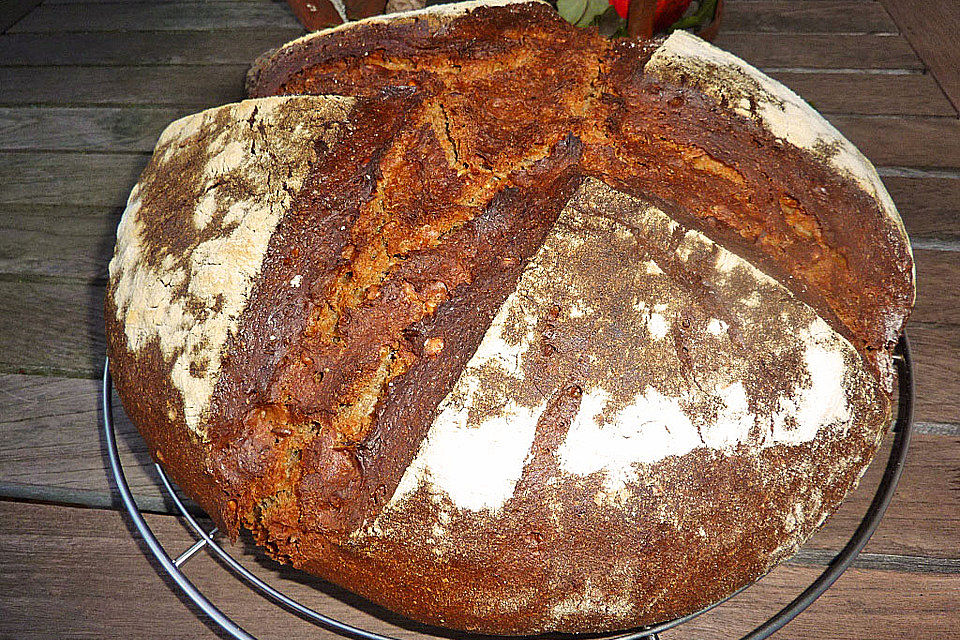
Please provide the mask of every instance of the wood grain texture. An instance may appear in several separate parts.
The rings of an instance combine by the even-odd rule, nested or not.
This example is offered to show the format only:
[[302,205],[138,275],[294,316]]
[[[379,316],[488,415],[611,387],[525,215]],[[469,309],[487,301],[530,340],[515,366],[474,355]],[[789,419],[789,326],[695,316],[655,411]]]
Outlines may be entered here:
[[0,281],[0,371],[90,377],[94,377],[102,366],[105,348],[102,310],[104,287],[54,281]]
[[880,116],[871,117],[840,115],[830,115],[829,120],[875,164],[914,167],[960,167],[960,121],[955,117],[926,117]]
[[[58,276],[90,282],[103,282],[114,242],[117,224],[123,207],[62,205],[30,205],[0,205],[0,276]],[[912,210],[899,203],[906,220],[907,228],[915,242],[922,244],[927,239],[960,247],[960,212],[955,208],[950,216],[940,210],[941,216],[907,215]],[[928,296],[927,278],[931,278],[931,285],[944,287],[945,294],[953,298],[954,289],[949,287],[949,277],[955,277],[949,265],[960,259],[955,253],[917,250],[918,254],[939,255],[937,262],[945,264],[933,277],[928,276],[926,266],[921,266],[921,309],[936,308],[937,297]],[[927,205],[932,209],[937,208],[934,202]],[[915,320],[924,316],[914,315]]]
[[[302,35],[303,31],[292,28],[265,27],[257,30],[205,32],[91,32],[36,34],[8,34],[0,37],[0,59],[5,64],[43,65],[48,64],[249,64],[261,53]],[[883,36],[856,35],[778,34],[720,33],[717,43],[761,68],[795,67],[865,69],[899,69],[920,70],[924,67],[905,40]]]
[[956,286],[960,281],[960,251],[951,251],[915,250],[914,254],[916,266],[918,292],[917,303],[911,317],[913,322],[938,325],[954,325],[960,333],[960,286]]
[[152,150],[162,130],[174,120],[192,112],[192,108],[113,108],[9,107],[0,109],[0,150],[61,150],[131,152],[148,152]]
[[[762,68],[801,67],[820,69],[840,68],[845,69],[894,69],[923,70],[923,64],[905,39],[899,36],[856,34],[817,34],[734,32],[721,30],[715,42],[719,46],[741,57],[749,63]],[[792,3],[797,7],[804,3]]]
[[[16,527],[0,524],[0,592],[6,614],[0,620],[0,637],[12,634],[19,638],[75,637],[202,638],[214,637],[202,618],[173,592],[157,572],[123,518],[116,512],[0,501],[0,523],[16,523]],[[834,587],[778,637],[799,639],[928,638],[954,637],[950,617],[960,592],[960,573],[902,572],[857,568],[849,570]],[[421,638],[432,630],[397,617],[343,591],[265,559],[245,542],[231,551],[245,566],[292,596],[344,621],[405,639]],[[817,576],[821,567],[781,566],[744,594],[698,620],[668,634],[665,638],[704,640],[737,637],[776,611]],[[204,552],[185,566],[188,577],[249,632],[265,638],[294,637],[336,637],[274,607],[249,591]],[[181,524],[171,516],[147,515],[148,524],[172,553],[179,553],[194,541]],[[464,638],[464,634],[444,633],[445,637]]]
[[826,0],[819,2],[795,2],[788,0],[769,0],[762,2],[741,2],[734,0],[726,3],[721,31],[773,32],[858,33],[872,34],[877,33],[898,34],[897,26],[880,4],[859,0]]
[[40,0],[5,0],[0,6],[0,33],[4,33],[23,19],[40,4]]
[[[94,377],[99,374],[103,350],[101,303],[103,294],[103,286],[54,279],[34,278],[18,280],[0,280],[0,366],[5,371],[67,372],[71,376]],[[960,267],[956,252],[919,252],[918,271],[922,289],[931,292],[930,301],[924,301],[922,291],[920,307],[908,327],[915,349],[926,398],[919,403],[917,420],[936,422],[960,422],[960,360],[942,357],[944,353],[957,353],[960,348],[960,332],[954,320],[958,309],[938,304],[934,291],[954,289]],[[926,385],[927,375],[934,375],[938,383]],[[927,260],[921,257],[928,253],[939,258]],[[29,323],[22,322],[24,317],[31,318]],[[950,292],[947,302],[955,299]],[[113,241],[108,234],[104,241]]]
[[[42,32],[130,30],[134,31],[211,29],[264,27],[280,25],[293,27],[297,24],[292,11],[283,3],[224,2],[208,3],[181,2],[155,3],[133,2],[126,3],[79,2],[64,6],[45,5],[14,26],[13,32]],[[897,33],[896,25],[879,5],[853,0],[832,0],[815,3],[798,3],[781,0],[761,3],[732,2],[727,5],[724,26],[726,31],[775,32],[814,32]]]
[[[24,276],[62,276],[90,281],[103,278],[113,248],[116,226],[129,189],[146,160],[146,156],[109,155],[91,158],[77,154],[0,154],[0,165],[22,170],[0,183],[0,199],[12,204],[0,204],[0,274]],[[920,243],[927,239],[960,246],[960,179],[885,177],[884,181],[891,192],[912,238]],[[938,264],[928,277],[925,263],[920,266],[920,308],[936,307],[938,298],[927,294],[935,290],[952,297],[958,288],[950,279],[960,277],[951,269],[960,259],[956,252],[929,252],[918,250],[918,260],[925,262],[929,255]],[[914,320],[922,319],[924,315],[915,315]]]
[[[95,376],[98,368],[96,364],[103,353],[102,320],[99,309],[104,289],[98,285],[43,280],[22,282],[0,282],[0,363],[4,371],[59,372],[77,376]],[[917,269],[921,295],[910,326],[911,335],[917,335],[917,357],[921,376],[932,374],[939,380],[926,402],[921,402],[918,415],[919,420],[960,422],[960,364],[954,358],[944,363],[942,353],[958,353],[950,349],[960,349],[960,315],[956,283],[960,281],[960,252],[917,250]],[[111,253],[114,233],[111,219],[101,219],[100,223],[87,224],[89,245],[76,244],[80,256],[66,249],[64,262],[77,264],[84,269],[73,273],[78,278],[92,278],[102,274],[104,262]],[[42,338],[50,341],[45,349],[30,348],[38,341],[37,330],[48,331]],[[23,265],[29,258],[22,249],[19,259],[12,248],[10,262]],[[25,313],[33,317],[40,326],[22,323],[21,318]],[[43,223],[33,222],[33,232],[42,236]],[[62,270],[56,275],[65,275],[66,264],[51,268]],[[127,188],[118,183],[113,186],[125,195]],[[131,159],[126,156],[107,155],[107,159]],[[15,240],[0,240],[0,248],[7,242],[16,245]],[[936,296],[925,296],[924,291],[938,292]],[[45,208],[43,212],[52,215],[54,208]],[[61,244],[71,244],[68,237]],[[77,154],[81,160],[88,156]]]
[[[955,325],[941,325],[930,323],[913,322],[908,325],[907,331],[911,341],[918,391],[915,405],[916,419],[923,421],[956,423],[960,421],[960,329]],[[921,289],[920,296],[929,295],[935,302],[938,290],[935,286],[927,292]],[[955,280],[941,285],[954,291],[957,286]]]
[[[0,36],[0,61],[7,65],[58,65],[101,64],[124,65],[159,64],[234,64],[249,66],[257,56],[305,33],[302,29],[265,27],[260,29],[181,32],[93,32],[34,34],[9,34]],[[216,75],[208,69],[208,76]]]
[[[867,548],[867,552],[911,556],[960,558],[960,538],[953,534],[960,529],[960,438],[953,436],[933,436],[915,435],[908,454],[908,463],[894,499]],[[874,496],[886,465],[892,443],[892,436],[888,434],[886,441],[858,487],[824,525],[804,546],[804,550],[821,549],[837,551],[848,541]]]
[[[99,205],[110,207],[124,206],[130,189],[147,161],[148,154],[0,152],[0,204]],[[885,176],[884,180],[908,225],[922,234],[955,234],[952,221],[956,219],[960,192],[960,179],[951,177],[935,178],[893,177]],[[67,135],[63,131],[53,136]]]
[[[0,638],[66,637],[207,638],[217,636],[158,576],[117,512],[4,502],[1,497],[15,495],[74,504],[117,506],[104,467],[98,395],[103,352],[102,285],[122,205],[164,123],[184,113],[241,99],[243,75],[255,56],[302,34],[284,3],[257,1],[138,2],[50,0],[0,40],[0,350],[0,483]],[[955,106],[960,95],[956,5],[952,0],[889,4],[900,29],[875,1],[865,0],[729,0],[718,44],[775,75],[822,111],[875,161],[892,167],[880,169],[911,234],[923,247],[960,248],[960,165]],[[960,251],[916,251],[920,297],[910,325],[918,382],[917,416],[924,434],[915,439],[899,491],[864,557],[815,605],[776,638],[960,638],[960,374]],[[736,601],[662,638],[737,638],[797,594],[828,563],[862,515],[879,479],[884,458],[877,458],[857,490],[795,558]],[[252,597],[202,553],[187,569],[190,576],[248,628],[264,637],[335,637]],[[420,630],[345,593],[262,559],[247,543],[243,562],[283,582],[306,601],[349,621],[403,638],[421,638]],[[132,487],[145,508],[168,512],[155,483],[144,444],[117,405],[118,440]],[[149,520],[174,552],[193,542],[175,518],[154,515]]]
[[200,4],[189,2],[154,2],[78,3],[62,6],[45,4],[15,25],[10,33],[38,33],[80,31],[159,31],[237,29],[268,27],[299,28],[295,17],[285,2],[236,2],[222,1]]
[[887,175],[883,177],[883,181],[894,200],[912,238],[936,238],[955,241],[960,239],[960,177],[901,177]]
[[783,71],[774,71],[769,74],[786,85],[816,108],[824,113],[880,115],[951,115],[952,108],[929,75],[917,73],[878,74],[824,72],[820,73],[806,73]]
[[[0,275],[35,276],[60,276],[88,281],[102,281],[113,249],[117,223],[130,187],[146,160],[146,155],[108,155],[89,157],[85,154],[0,154],[0,165],[23,170],[0,185],[0,210]],[[912,238],[921,244],[926,239],[960,246],[960,178],[888,178],[883,179],[891,192]],[[957,267],[960,257],[958,253],[918,250],[921,296],[914,322],[923,322],[936,316],[926,314],[928,309],[939,309],[941,314],[955,308]],[[927,292],[936,290],[949,297],[950,304],[939,304],[937,296],[928,296]]]
[[[0,422],[3,426],[0,457],[0,482],[11,485],[41,487],[77,491],[78,501],[111,504],[119,508],[121,504],[105,470],[108,466],[106,449],[101,434],[100,384],[98,380],[0,374]],[[114,424],[117,443],[127,480],[138,501],[153,507],[164,504],[163,511],[174,512],[174,505],[165,501],[145,443],[125,415],[118,398],[114,395]]]
[[27,152],[23,153],[0,153],[0,204],[103,205],[110,207],[123,206],[131,189],[149,158],[148,154],[46,153]]
[[[72,150],[126,152],[151,152],[160,133],[173,120],[193,112],[194,108],[182,106],[169,108],[73,107],[0,107],[0,150]],[[827,118],[866,155],[876,164],[912,167],[960,167],[960,146],[954,143],[960,136],[960,120],[951,117],[870,116],[831,114]]]
[[[164,65],[160,66],[52,68],[0,68],[0,105],[102,105],[137,106],[182,105],[203,108],[244,98],[242,87],[247,65],[220,65],[214,70],[204,65]],[[772,74],[823,112],[842,114],[879,114],[948,115],[950,107],[929,76],[918,74],[881,75],[777,72]]]
[[59,276],[83,280],[89,282],[104,281],[107,275],[107,267],[111,254],[122,209],[118,208],[35,205],[21,206],[12,205],[0,207],[0,274],[20,276]]
[[160,67],[44,67],[40,68],[18,67],[0,68],[0,105],[40,105],[57,106],[80,105],[189,105],[201,109],[243,99],[243,83],[247,65],[223,65],[215,68],[166,66]]
[[[58,276],[95,283],[104,281],[122,207],[98,206],[14,204],[0,206],[0,275],[31,276]],[[938,215],[906,215],[913,211],[901,202],[900,211],[904,212],[908,231],[915,242],[922,243],[926,239],[960,246],[960,212],[954,209],[951,215],[937,208],[937,201],[924,205]],[[944,287],[956,275],[952,266],[960,257],[952,253],[917,249],[918,259],[927,261],[927,256],[932,256],[930,276],[925,265],[921,266],[921,290],[928,291],[926,280],[931,278],[931,285]],[[921,294],[920,301],[921,310],[937,308],[936,299]],[[914,316],[915,320],[925,318],[924,312]],[[954,299],[948,286],[944,293]]]
[[954,0],[915,0],[911,2],[903,2],[899,0],[880,0],[892,17],[897,26],[928,67],[957,110],[960,111],[960,42],[958,42],[958,24],[960,24],[960,4]]

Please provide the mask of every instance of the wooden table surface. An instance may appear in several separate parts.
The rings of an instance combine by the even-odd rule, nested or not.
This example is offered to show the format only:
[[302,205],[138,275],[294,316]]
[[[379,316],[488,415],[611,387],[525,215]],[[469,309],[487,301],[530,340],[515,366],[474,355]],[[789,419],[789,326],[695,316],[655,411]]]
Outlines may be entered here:
[[[122,513],[105,471],[97,381],[105,357],[101,307],[107,263],[123,203],[163,126],[180,115],[242,98],[242,75],[256,54],[302,34],[285,4],[265,1],[126,2],[8,0],[0,3],[0,441],[0,637],[211,638],[219,633],[159,575]],[[730,0],[718,44],[760,67],[806,97],[873,160],[900,209],[914,243],[920,295],[909,326],[918,377],[917,430],[900,488],[882,525],[856,563],[825,596],[776,637],[783,638],[960,638],[960,223],[960,1],[946,0],[912,2],[857,0]],[[855,528],[879,480],[880,458],[855,494],[801,552],[742,596],[663,638],[734,639],[776,611],[822,571]],[[186,566],[189,577],[247,629],[264,638],[332,636],[253,596],[204,551]],[[335,589],[284,569],[245,547],[236,551],[245,563],[320,609],[375,630],[411,639],[424,631]],[[139,436],[119,415],[119,440],[132,486],[162,542],[175,555],[194,541],[160,496]]]

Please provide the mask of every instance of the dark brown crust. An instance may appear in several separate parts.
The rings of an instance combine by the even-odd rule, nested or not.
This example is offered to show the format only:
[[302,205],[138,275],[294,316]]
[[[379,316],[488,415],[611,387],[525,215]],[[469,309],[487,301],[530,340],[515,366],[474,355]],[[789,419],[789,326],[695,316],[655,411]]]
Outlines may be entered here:
[[[644,78],[642,68],[655,45],[621,41],[611,45],[590,32],[569,27],[542,4],[521,4],[493,9],[479,8],[438,28],[425,18],[396,23],[364,25],[283,49],[261,68],[250,88],[251,96],[302,93],[364,95],[390,85],[414,85],[431,94],[454,115],[450,131],[466,153],[496,166],[501,152],[559,127],[581,136],[586,146],[582,170],[630,193],[662,199],[675,204],[712,235],[737,244],[748,255],[793,278],[792,288],[805,295],[870,360],[889,391],[893,384],[892,351],[913,302],[912,259],[905,239],[863,189],[806,152],[782,143],[752,121],[739,116],[698,92]],[[559,77],[526,72],[528,68],[565,70]],[[507,111],[512,120],[534,130],[512,129],[502,116]],[[519,67],[492,75],[506,60]],[[850,212],[858,212],[856,225],[849,224]],[[550,90],[538,88],[549,77]],[[525,103],[516,100],[518,94],[532,99]]]
[[[239,334],[226,347],[227,357],[213,397],[208,429],[211,444],[207,465],[208,471],[240,507],[240,512],[249,514],[264,497],[273,495],[272,482],[286,483],[286,458],[300,454],[316,436],[310,431],[295,433],[284,424],[305,422],[304,409],[272,384],[279,364],[299,342],[316,307],[348,264],[343,255],[363,205],[373,197],[379,175],[379,163],[387,147],[394,141],[403,120],[399,117],[417,99],[409,92],[386,92],[377,99],[357,105],[336,142],[336,149],[318,148],[318,159],[288,215],[284,217],[270,241],[259,279],[251,297]],[[316,466],[340,470],[340,483],[348,483],[352,464],[349,454],[331,450],[332,440],[320,438],[329,446],[312,445],[309,451]],[[288,282],[299,275],[301,284],[292,288]],[[333,477],[327,477],[329,487],[337,484]],[[280,481],[270,475],[283,472]]]
[[[360,545],[351,536],[377,519],[412,460],[443,400],[582,177],[589,176],[656,203],[671,216],[762,266],[848,337],[887,387],[891,381],[890,353],[913,301],[910,251],[865,192],[809,154],[778,142],[761,128],[697,92],[642,77],[643,65],[655,45],[614,44],[564,23],[544,4],[519,4],[475,11],[444,23],[427,18],[352,28],[286,49],[259,63],[249,82],[252,96],[307,93],[363,96],[333,147],[317,146],[318,161],[274,235],[237,336],[230,341],[206,424],[208,443],[199,443],[183,426],[182,408],[156,389],[171,389],[158,344],[131,355],[109,295],[105,306],[112,371],[130,416],[178,483],[233,535],[247,527],[272,554],[424,622],[490,632],[593,631],[656,621],[697,609],[760,576],[785,553],[777,511],[811,499],[810,476],[828,478],[821,511],[832,512],[878,447],[877,430],[887,406],[882,396],[849,436],[725,457],[700,450],[649,470],[651,486],[636,488],[642,506],[629,515],[594,504],[567,504],[565,526],[613,534],[558,538],[542,493],[583,391],[578,380],[543,378],[548,407],[540,421],[529,465],[494,532],[484,514],[450,508],[463,547],[457,560],[440,562],[423,543],[435,496],[415,494],[391,538]],[[629,599],[657,602],[642,614],[594,608],[559,621],[548,614],[568,594],[585,590],[563,565],[581,566],[585,575],[601,575],[626,549],[648,565],[647,578],[626,589]],[[689,531],[647,529],[662,490],[686,497],[683,518],[704,523],[708,544]],[[515,607],[501,612],[488,599],[491,581],[503,585],[498,597],[515,597]],[[597,494],[600,480],[590,475],[568,490],[571,497]],[[708,308],[712,294],[687,273],[676,273]],[[759,521],[731,535],[726,523],[755,512]],[[561,335],[538,348],[572,351]],[[465,610],[463,602],[488,602],[488,610]],[[803,477],[790,471],[799,459],[806,465]],[[666,575],[677,576],[674,585],[656,583]],[[728,500],[696,500],[703,495],[724,495]],[[606,592],[622,588],[612,574]],[[810,534],[818,523],[805,523],[802,537]]]

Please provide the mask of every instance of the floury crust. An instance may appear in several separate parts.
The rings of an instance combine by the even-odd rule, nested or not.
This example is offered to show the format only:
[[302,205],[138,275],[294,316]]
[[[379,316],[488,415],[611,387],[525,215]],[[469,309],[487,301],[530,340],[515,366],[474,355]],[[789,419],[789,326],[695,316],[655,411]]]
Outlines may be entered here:
[[[731,579],[727,571],[754,579],[801,545],[841,499],[879,443],[886,415],[884,395],[851,345],[773,279],[696,231],[685,228],[649,203],[623,195],[596,181],[583,184],[503,305],[447,398],[389,504],[372,523],[356,532],[345,547],[360,556],[411,558],[401,573],[429,583],[437,598],[417,616],[443,625],[455,609],[468,628],[489,629],[489,619],[513,621],[506,630],[619,628],[663,618],[663,607],[679,616],[723,595],[742,578]],[[491,591],[484,567],[490,568],[500,585]],[[691,589],[672,582],[681,575]]]

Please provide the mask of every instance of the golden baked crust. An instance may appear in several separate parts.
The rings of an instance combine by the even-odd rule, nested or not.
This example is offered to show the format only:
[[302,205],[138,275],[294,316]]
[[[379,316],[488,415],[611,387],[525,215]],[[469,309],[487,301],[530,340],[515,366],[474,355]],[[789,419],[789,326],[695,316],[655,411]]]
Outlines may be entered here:
[[249,95],[300,94],[373,95],[386,86],[415,87],[425,95],[423,110],[410,118],[433,122],[442,117],[461,164],[475,182],[536,157],[555,140],[571,132],[585,143],[581,171],[632,193],[660,198],[674,204],[708,230],[738,242],[818,296],[822,311],[836,316],[847,336],[873,361],[888,390],[892,390],[891,352],[914,299],[913,261],[903,225],[873,167],[837,131],[792,92],[735,57],[683,32],[646,44],[623,40],[608,41],[565,23],[544,3],[521,0],[491,7],[479,2],[449,5],[441,12],[422,11],[370,19],[302,37],[259,61],[248,78]]
[[[813,111],[750,67],[684,34],[652,43],[610,42],[566,24],[540,2],[504,2],[491,7],[472,3],[348,25],[299,40],[259,60],[248,84],[254,99],[187,118],[166,131],[123,216],[106,304],[109,351],[117,387],[132,418],[181,486],[233,534],[248,528],[269,553],[424,622],[493,633],[611,630],[659,621],[696,610],[757,578],[803,543],[854,486],[879,444],[889,412],[890,352],[913,301],[912,257],[902,225],[870,165]],[[807,123],[798,133],[777,119],[780,113]]]

